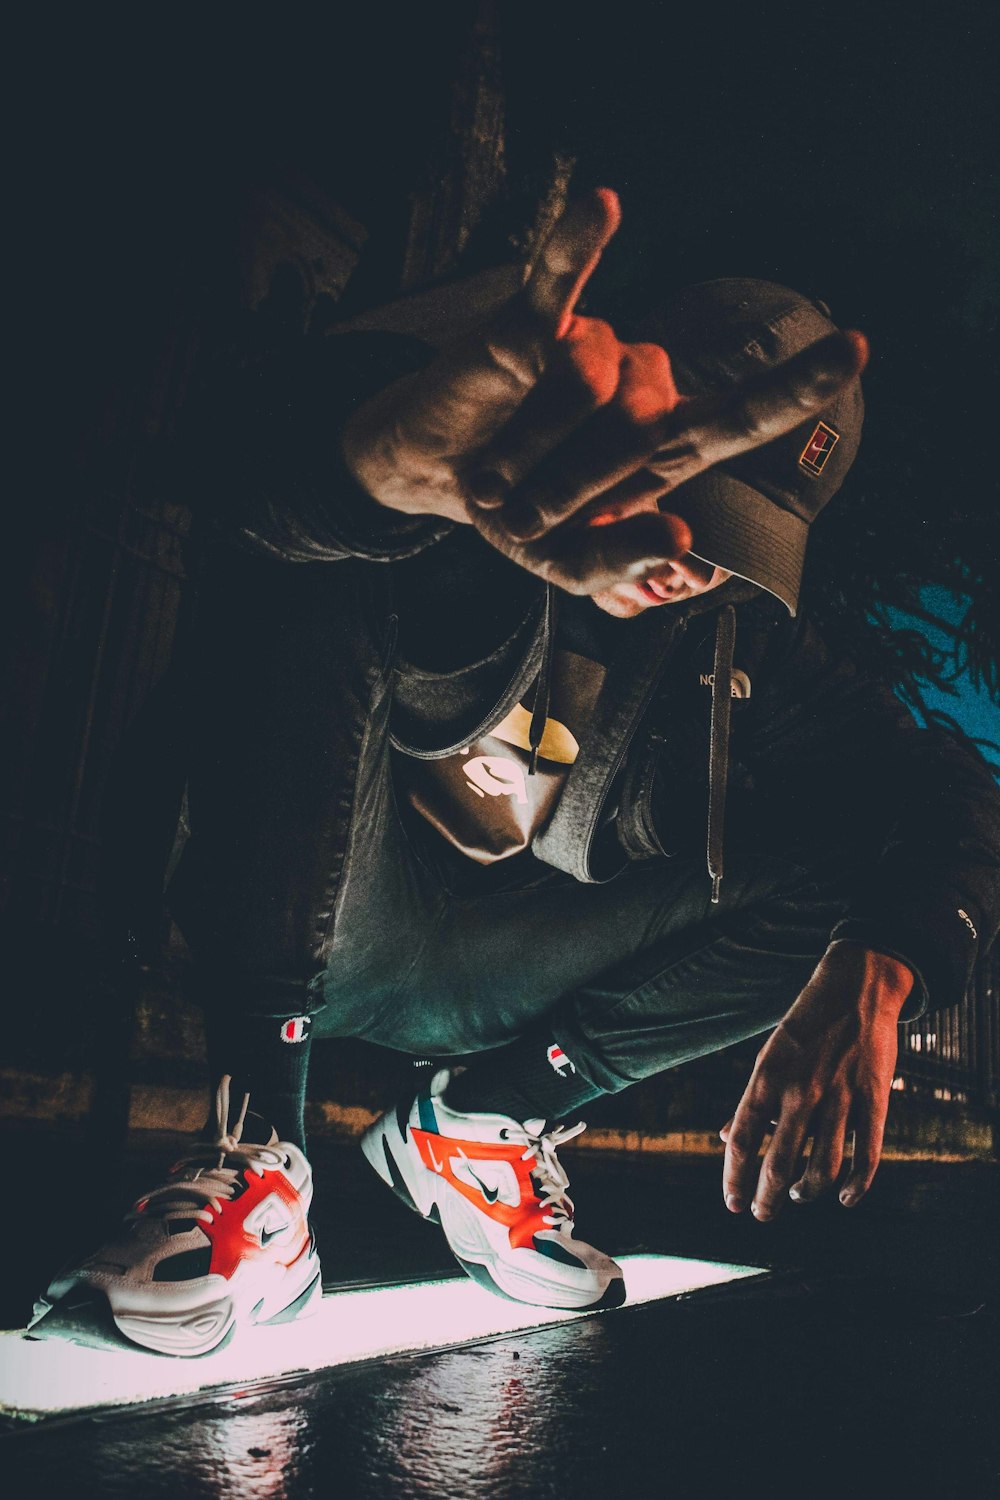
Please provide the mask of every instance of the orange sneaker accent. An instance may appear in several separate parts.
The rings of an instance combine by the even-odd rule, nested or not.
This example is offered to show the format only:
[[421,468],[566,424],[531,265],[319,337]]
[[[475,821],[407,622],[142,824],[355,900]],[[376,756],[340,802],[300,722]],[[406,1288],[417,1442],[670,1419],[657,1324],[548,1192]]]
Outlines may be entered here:
[[[251,1171],[246,1174],[247,1189],[234,1200],[223,1200],[219,1214],[212,1209],[213,1221],[200,1225],[213,1246],[209,1273],[217,1273],[228,1279],[243,1259],[264,1260],[287,1266],[298,1260],[304,1243],[308,1243],[309,1233],[307,1221],[300,1196],[288,1179],[280,1171],[265,1171],[262,1177]],[[263,1246],[257,1235],[245,1230],[245,1221],[251,1211],[269,1196],[278,1197],[288,1210],[290,1223],[296,1232],[291,1242],[282,1237],[282,1244]]]
[[[488,1217],[507,1227],[511,1248],[531,1248],[534,1234],[549,1228],[531,1177],[531,1161],[523,1159],[524,1145],[492,1144],[455,1138],[425,1131],[411,1126],[410,1131],[425,1167],[439,1175]],[[498,1202],[489,1204],[482,1193],[456,1176],[451,1167],[451,1156],[458,1151],[463,1151],[471,1160],[504,1161],[513,1167],[521,1193],[519,1206]]]

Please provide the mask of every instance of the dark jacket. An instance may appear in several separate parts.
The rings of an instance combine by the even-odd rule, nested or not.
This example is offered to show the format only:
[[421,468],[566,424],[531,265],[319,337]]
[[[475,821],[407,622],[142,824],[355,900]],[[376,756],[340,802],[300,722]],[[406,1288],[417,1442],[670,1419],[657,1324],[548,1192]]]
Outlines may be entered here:
[[[694,854],[709,840],[709,864],[720,877],[725,841],[779,851],[853,849],[864,872],[832,937],[851,939],[904,960],[918,975],[917,991],[905,1014],[956,1001],[964,994],[978,954],[992,942],[1000,925],[1000,791],[978,754],[942,731],[919,729],[895,694],[829,651],[804,612],[792,620],[780,603],[735,579],[723,588],[679,606],[651,609],[617,633],[622,641],[553,818],[533,842],[536,856],[584,881],[609,879],[631,860]],[[454,753],[539,689],[558,600],[555,592],[500,556],[470,527],[387,511],[358,489],[340,458],[338,431],[351,407],[387,382],[427,361],[426,347],[391,335],[340,335],[247,366],[218,386],[197,447],[204,486],[221,528],[282,561],[323,565],[352,556],[387,565],[387,591],[400,624],[392,734],[398,747],[427,758]],[[742,697],[729,700],[730,660]]]

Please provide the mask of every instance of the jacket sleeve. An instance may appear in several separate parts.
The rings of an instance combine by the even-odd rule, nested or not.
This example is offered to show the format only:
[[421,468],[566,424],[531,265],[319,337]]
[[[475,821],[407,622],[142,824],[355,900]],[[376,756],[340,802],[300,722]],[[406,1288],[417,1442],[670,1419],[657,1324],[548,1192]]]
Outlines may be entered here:
[[974,746],[941,729],[921,729],[894,693],[830,652],[808,620],[788,624],[789,637],[778,646],[777,661],[762,663],[763,711],[755,716],[752,752],[762,780],[781,785],[782,798],[847,826],[860,820],[876,835],[876,854],[867,865],[831,938],[852,940],[905,961],[918,977],[918,991],[904,1009],[903,1020],[912,1019],[927,1007],[953,1004],[964,996],[979,954],[987,952],[1000,926],[1000,787]]
[[454,524],[442,519],[405,515],[380,506],[355,482],[341,455],[340,432],[353,409],[385,386],[427,364],[434,353],[419,340],[393,334],[371,333],[303,338],[283,352],[219,365],[205,382],[188,421],[180,459],[193,505],[220,535],[289,562],[329,561],[351,557],[383,562],[412,556],[448,533]]

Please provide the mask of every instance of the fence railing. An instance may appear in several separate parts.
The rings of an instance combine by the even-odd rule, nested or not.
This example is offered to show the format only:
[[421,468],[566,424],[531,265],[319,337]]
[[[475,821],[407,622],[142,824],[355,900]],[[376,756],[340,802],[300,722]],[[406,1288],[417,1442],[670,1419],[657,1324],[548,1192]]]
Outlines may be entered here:
[[920,1020],[904,1029],[901,1042],[898,1075],[893,1087],[906,1093],[994,1110],[1000,1107],[1000,950],[996,949],[980,964],[968,993],[959,1003],[926,1013]]

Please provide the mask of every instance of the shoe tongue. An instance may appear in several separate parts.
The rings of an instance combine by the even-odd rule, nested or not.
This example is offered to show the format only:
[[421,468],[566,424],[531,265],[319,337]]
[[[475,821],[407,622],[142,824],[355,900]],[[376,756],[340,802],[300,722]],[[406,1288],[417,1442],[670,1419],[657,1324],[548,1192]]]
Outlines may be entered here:
[[[245,1117],[240,1138],[240,1145],[270,1145],[278,1141],[278,1137],[276,1132],[269,1122],[252,1111],[248,1111]],[[231,1129],[234,1126],[238,1115],[234,1114],[229,1123]]]

